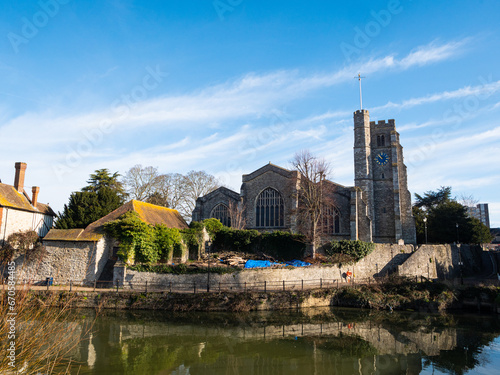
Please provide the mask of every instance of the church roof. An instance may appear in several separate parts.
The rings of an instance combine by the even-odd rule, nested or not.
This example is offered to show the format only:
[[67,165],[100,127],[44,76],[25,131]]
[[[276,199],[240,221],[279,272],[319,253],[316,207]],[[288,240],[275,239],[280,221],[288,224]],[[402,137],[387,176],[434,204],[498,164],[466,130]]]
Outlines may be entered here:
[[90,224],[84,229],[51,229],[44,240],[73,241],[96,241],[103,237],[103,224],[117,219],[124,214],[132,211],[138,214],[142,221],[148,224],[163,224],[170,228],[187,229],[188,225],[177,210],[151,204],[135,200],[131,200],[102,218]]
[[281,175],[285,177],[290,177],[294,174],[296,174],[299,172],[295,171],[291,171],[282,167],[275,165],[270,162],[269,163],[249,174],[245,174],[242,178],[243,182],[247,182],[267,172],[271,171]]
[[47,215],[55,216],[54,212],[47,204],[39,203],[34,207],[24,191],[21,193],[13,186],[1,183],[0,184],[0,207],[7,207],[30,212],[46,214]]
[[231,197],[234,199],[238,200],[240,196],[240,194],[228,188],[224,187],[220,187],[203,196],[198,198],[204,201],[208,200],[214,196],[220,194]]

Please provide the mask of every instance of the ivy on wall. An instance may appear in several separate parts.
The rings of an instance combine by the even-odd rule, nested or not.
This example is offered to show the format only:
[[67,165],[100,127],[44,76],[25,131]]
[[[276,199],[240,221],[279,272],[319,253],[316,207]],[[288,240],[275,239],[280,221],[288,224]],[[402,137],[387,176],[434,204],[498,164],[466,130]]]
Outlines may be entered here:
[[142,221],[136,212],[127,212],[119,218],[103,225],[106,233],[119,241],[119,250],[117,255],[128,264],[140,263],[153,264],[161,262],[171,262],[174,257],[182,257],[189,251],[193,251],[197,254],[199,254],[203,245],[203,231],[205,227],[209,233],[214,233],[222,227],[219,221],[215,219],[209,219],[202,223],[192,223],[190,228],[181,230],[174,228],[170,228],[162,224],[152,225],[146,223]]

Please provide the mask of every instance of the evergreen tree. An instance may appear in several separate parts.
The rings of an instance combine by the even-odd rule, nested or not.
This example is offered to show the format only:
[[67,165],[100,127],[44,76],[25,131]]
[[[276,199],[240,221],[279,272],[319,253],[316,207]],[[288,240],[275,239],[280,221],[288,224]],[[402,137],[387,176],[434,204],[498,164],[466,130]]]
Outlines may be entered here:
[[75,192],[70,195],[69,202],[64,207],[63,212],[58,214],[55,226],[58,229],[84,228],[91,223],[103,217],[122,205],[125,195],[122,184],[118,180],[119,175],[116,171],[112,176],[107,169],[100,169],[91,174],[88,181],[89,185],[85,187],[79,192]]
[[123,199],[126,195],[125,190],[122,183],[119,179],[120,175],[117,171],[111,174],[107,168],[103,168],[95,171],[95,173],[91,174],[90,178],[87,182],[89,185],[81,189],[84,192],[92,192],[96,193],[104,188],[108,188],[115,192],[119,196]]
[[428,243],[454,243],[454,242],[478,244],[491,242],[492,237],[488,228],[476,218],[470,217],[467,209],[468,208],[451,198],[451,187],[442,187],[437,191],[428,191],[422,196],[415,194],[416,198],[416,203],[413,209],[413,214],[415,218],[417,233],[417,239],[418,243],[425,243],[425,227],[424,218],[427,218]]

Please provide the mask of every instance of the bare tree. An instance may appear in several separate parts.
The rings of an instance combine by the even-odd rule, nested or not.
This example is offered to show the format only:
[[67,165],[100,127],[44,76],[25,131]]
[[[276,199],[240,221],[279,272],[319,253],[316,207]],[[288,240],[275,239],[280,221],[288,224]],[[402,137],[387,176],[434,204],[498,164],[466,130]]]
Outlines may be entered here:
[[131,198],[171,208],[178,210],[185,219],[189,221],[197,198],[207,194],[220,186],[219,181],[213,176],[203,171],[191,171],[184,175],[178,173],[164,174],[159,174],[158,169],[152,166],[144,167],[141,165],[136,165],[129,170],[126,174],[124,180],[128,193]]
[[209,174],[204,171],[196,171],[192,170],[186,174],[183,178],[184,198],[178,210],[184,218],[190,218],[195,207],[197,198],[205,195],[220,187],[221,185],[218,179],[214,176]]
[[474,207],[475,208],[479,202],[479,200],[475,198],[472,194],[468,195],[462,194],[460,198],[460,203],[464,206],[470,208]]
[[245,207],[240,203],[240,204],[232,202],[229,202],[229,207],[228,207],[230,219],[231,221],[231,227],[238,230],[245,229],[246,225],[245,211]]
[[172,173],[168,174],[159,175],[156,192],[163,198],[165,204],[163,204],[167,207],[179,210],[181,208],[186,196],[186,188],[184,184],[184,175],[177,173]]
[[332,204],[331,195],[331,183],[325,182],[330,173],[331,168],[328,162],[313,155],[308,150],[304,150],[297,153],[291,161],[292,165],[300,174],[300,181],[297,196],[298,200],[297,219],[298,230],[305,235],[311,248],[311,254],[314,259],[317,247],[320,245],[320,240],[324,230],[322,220],[325,207]]
[[146,200],[156,192],[156,187],[158,183],[159,174],[157,168],[151,166],[143,167],[139,164],[133,167],[125,174],[123,182],[126,186],[126,190],[129,196],[133,199],[144,201]]

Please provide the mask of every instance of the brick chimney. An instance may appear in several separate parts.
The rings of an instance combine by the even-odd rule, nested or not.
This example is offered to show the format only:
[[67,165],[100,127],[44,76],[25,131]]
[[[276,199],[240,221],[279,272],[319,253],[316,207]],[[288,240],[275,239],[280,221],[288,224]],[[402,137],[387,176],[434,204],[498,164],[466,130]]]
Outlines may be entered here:
[[40,188],[36,186],[33,186],[32,189],[32,206],[36,208],[37,204],[38,195],[40,190]]
[[24,189],[25,172],[27,165],[26,163],[22,162],[16,162],[15,165],[16,172],[15,176],[14,185],[15,188],[18,192],[23,193]]

